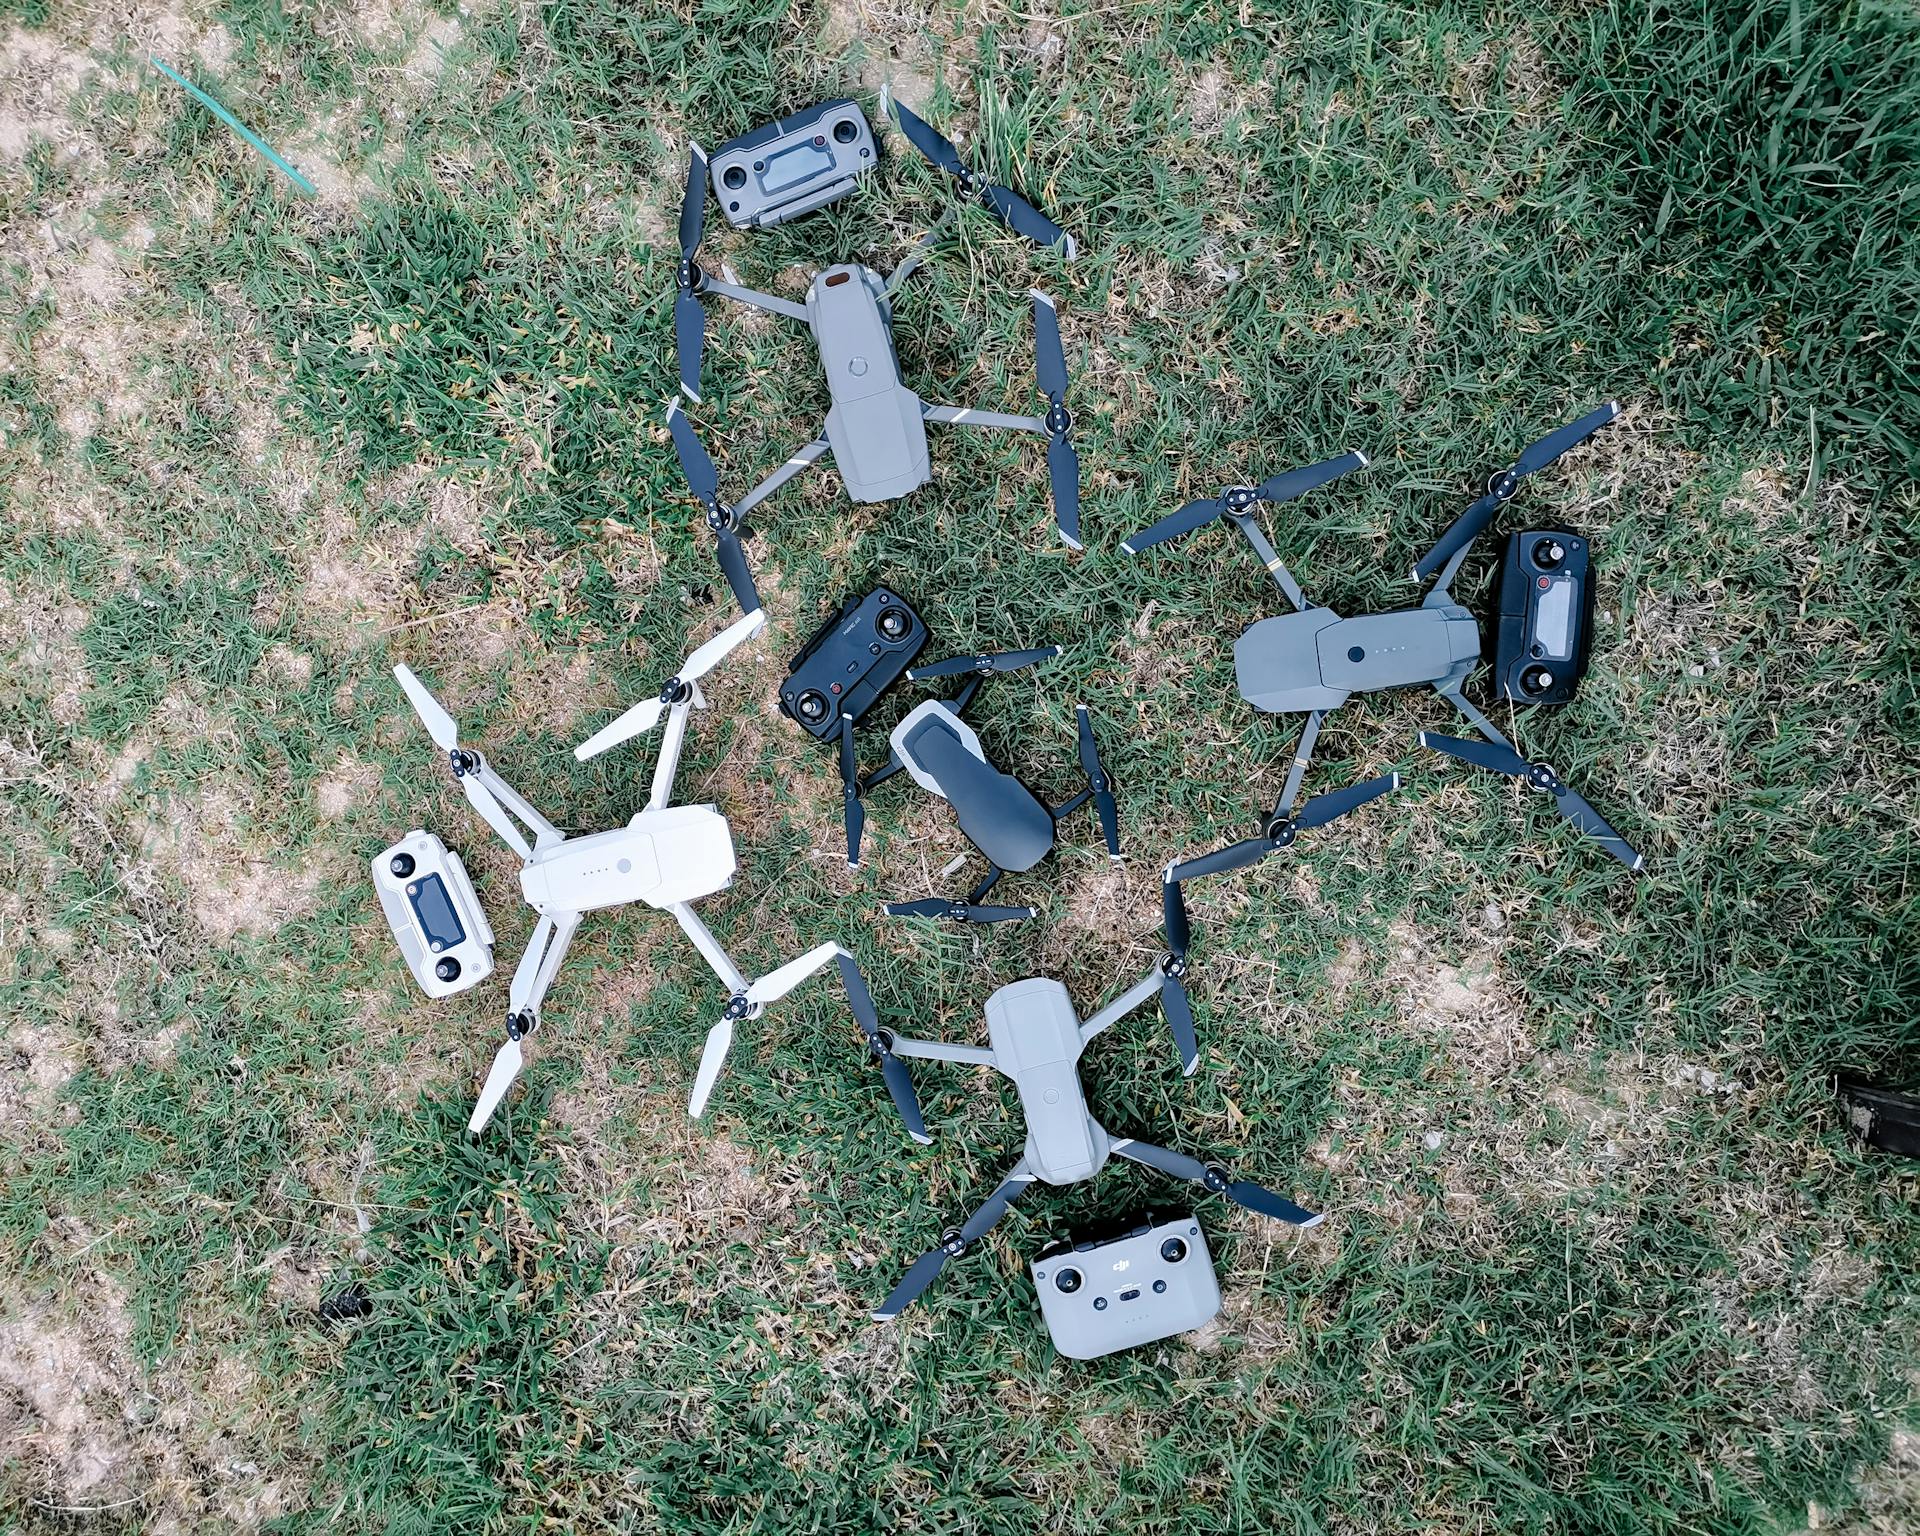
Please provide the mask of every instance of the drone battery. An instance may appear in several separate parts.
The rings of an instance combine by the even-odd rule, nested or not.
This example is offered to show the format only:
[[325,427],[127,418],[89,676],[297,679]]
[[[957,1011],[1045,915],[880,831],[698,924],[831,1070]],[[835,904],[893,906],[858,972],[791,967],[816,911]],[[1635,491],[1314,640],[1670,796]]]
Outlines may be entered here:
[[877,164],[874,138],[860,107],[849,99],[836,99],[810,108],[722,144],[709,159],[712,188],[729,222],[739,228],[770,228],[821,208],[853,190],[857,177]]
[[1514,533],[1506,549],[1499,586],[1493,672],[1502,697],[1523,705],[1562,704],[1572,699],[1587,667],[1594,593],[1590,573],[1589,541],[1565,530],[1539,529]]
[[842,717],[857,721],[877,698],[901,677],[928,642],[928,628],[908,602],[890,589],[880,588],[862,597],[849,597],[838,613],[813,636],[794,660],[780,691],[780,710],[823,741],[839,735]]
[[422,990],[434,999],[454,995],[483,981],[492,971],[494,936],[462,861],[435,835],[417,829],[370,860],[372,878],[384,912],[403,955]]
[[1094,1359],[1200,1328],[1220,1313],[1221,1297],[1212,1260],[1198,1222],[1191,1215],[1145,1223],[1119,1236],[1053,1246],[1032,1263],[1031,1269],[1042,1312],[1057,1351],[1072,1359]]

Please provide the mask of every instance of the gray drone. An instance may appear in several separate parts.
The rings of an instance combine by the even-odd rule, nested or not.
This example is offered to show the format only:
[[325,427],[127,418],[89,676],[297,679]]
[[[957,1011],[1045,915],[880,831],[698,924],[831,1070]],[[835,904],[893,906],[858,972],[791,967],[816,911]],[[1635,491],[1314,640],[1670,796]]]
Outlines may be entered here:
[[1062,1186],[1095,1177],[1113,1155],[1199,1185],[1262,1215],[1305,1228],[1323,1218],[1250,1180],[1232,1178],[1224,1168],[1132,1137],[1114,1137],[1091,1115],[1077,1065],[1088,1044],[1104,1030],[1158,994],[1190,1074],[1198,1066],[1198,1050],[1183,982],[1186,962],[1169,953],[1136,983],[1082,1023],[1063,983],[1036,976],[1002,987],[986,1001],[989,1048],[913,1039],[880,1029],[880,1039],[890,1058],[924,1058],[989,1066],[1013,1079],[1028,1128],[1024,1154],[975,1214],[915,1261],[873,1317],[882,1321],[896,1317],[924,1292],[950,1260],[965,1254],[1036,1181]]
[[1643,859],[1590,805],[1544,764],[1528,762],[1464,693],[1465,682],[1483,659],[1480,623],[1450,594],[1450,585],[1475,540],[1527,476],[1547,467],[1616,418],[1620,406],[1611,403],[1531,444],[1509,468],[1490,477],[1486,492],[1466,509],[1412,569],[1416,579],[1437,578],[1419,607],[1350,618],[1309,602],[1254,519],[1259,502],[1286,502],[1368,463],[1359,452],[1280,474],[1260,485],[1231,487],[1217,497],[1190,502],[1121,546],[1132,555],[1223,518],[1235,524],[1296,611],[1259,620],[1243,631],[1235,645],[1237,683],[1242,697],[1262,712],[1307,714],[1291,768],[1264,834],[1170,871],[1169,880],[1241,867],[1289,845],[1297,828],[1314,824],[1308,812],[1345,814],[1325,795],[1292,812],[1325,716],[1356,693],[1429,685],[1487,739],[1482,742],[1422,731],[1421,744],[1480,767],[1516,777],[1551,797],[1560,816],[1636,872]]
[[[1062,539],[1079,549],[1079,465],[1064,397],[1068,380],[1053,299],[1033,291],[1037,383],[1050,408],[1042,418],[924,402],[902,379],[893,334],[892,297],[922,259],[946,216],[889,277],[858,263],[840,263],[815,274],[803,304],[728,282],[704,272],[696,260],[704,229],[708,176],[706,151],[693,143],[679,228],[681,252],[674,311],[680,386],[689,399],[698,403],[705,316],[701,295],[719,296],[804,325],[812,335],[832,401],[819,436],[795,449],[780,466],[734,503],[721,500],[715,466],[675,401],[668,422],[689,487],[704,506],[724,574],[743,612],[757,610],[760,601],[740,541],[752,535],[744,519],[766,498],[830,451],[851,500],[880,503],[909,494],[930,479],[927,422],[1046,435],[1051,492]],[[883,91],[882,106],[925,157],[1021,234],[1043,245],[1073,246],[1060,229],[1013,192],[985,182],[961,162],[952,143]]]

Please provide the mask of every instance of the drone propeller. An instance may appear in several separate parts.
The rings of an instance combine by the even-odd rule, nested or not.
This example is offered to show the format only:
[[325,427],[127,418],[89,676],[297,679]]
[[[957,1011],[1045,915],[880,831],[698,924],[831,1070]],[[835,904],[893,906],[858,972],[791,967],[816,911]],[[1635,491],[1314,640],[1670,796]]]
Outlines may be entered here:
[[1454,522],[1413,569],[1414,577],[1423,580],[1433,575],[1484,530],[1500,507],[1516,493],[1520,479],[1548,467],[1620,415],[1619,403],[1611,401],[1590,414],[1539,439],[1525,450],[1508,469],[1491,476],[1486,493],[1471,504]]
[[1001,1218],[1012,1203],[1023,1195],[1033,1181],[1033,1175],[1026,1172],[1023,1164],[1007,1177],[980,1208],[959,1228],[949,1232],[939,1245],[916,1260],[880,1307],[871,1315],[877,1320],[892,1320],[919,1298],[950,1260],[962,1256]]
[[1551,767],[1527,761],[1510,748],[1499,744],[1423,731],[1419,738],[1422,745],[1487,770],[1523,779],[1530,787],[1552,795],[1557,812],[1583,834],[1599,842],[1604,849],[1636,873],[1643,867],[1644,859],[1580,795],[1562,782]]
[[1119,830],[1116,805],[1110,781],[1101,764],[1088,710],[1084,704],[1077,704],[1078,748],[1080,763],[1088,780],[1110,857],[1116,860],[1120,858]]
[[881,88],[881,109],[892,117],[903,134],[934,167],[955,180],[963,195],[975,197],[1014,231],[1041,246],[1063,246],[1070,261],[1078,254],[1075,242],[1060,227],[1016,193],[985,180],[962,161],[954,145],[891,94],[890,86]]
[[1199,1064],[1198,1041],[1189,997],[1184,986],[1191,931],[1179,884],[1172,876],[1172,865],[1163,874],[1163,904],[1164,926],[1169,953],[1161,964],[1160,997],[1163,1011],[1181,1054],[1184,1074],[1191,1076]]
[[852,717],[842,715],[839,747],[844,799],[844,817],[849,868],[858,868],[860,846],[866,815],[861,797]]
[[718,498],[718,472],[676,399],[669,403],[667,416],[680,464],[689,487],[706,508],[706,523],[715,536],[719,562],[742,613],[752,613],[760,608],[760,600],[740,541],[752,533],[733,507]]
[[1048,459],[1051,495],[1061,536],[1073,549],[1081,549],[1079,505],[1080,497],[1079,458],[1071,437],[1072,417],[1064,402],[1068,380],[1054,300],[1037,290],[1033,290],[1036,349],[1036,377],[1039,390],[1051,402],[1045,420],[1049,434]]
[[870,992],[856,963],[843,950],[838,956],[838,964],[851,1007],[873,1054],[880,1062],[884,1080],[911,1138],[923,1144],[930,1144],[932,1139],[927,1133],[915,1090],[906,1063],[893,1053],[889,1036],[882,1030]]
[[744,992],[735,993],[706,1038],[689,1103],[689,1116],[700,1119],[732,1044],[735,1022],[756,1015],[767,1005],[782,998],[840,952],[838,945],[830,942],[818,946],[751,983]]
[[679,223],[681,255],[674,306],[674,318],[679,379],[682,390],[694,401],[700,401],[699,384],[704,337],[704,310],[697,296],[702,278],[695,259],[703,236],[708,161],[705,150],[696,142],[690,142],[687,180]]
[[479,754],[460,747],[458,725],[450,714],[404,663],[394,666],[395,677],[436,744],[448,754],[449,765],[471,806],[504,841],[525,859],[532,859],[532,847],[482,778],[483,760]]
[[658,696],[640,701],[574,748],[574,756],[583,762],[621,743],[652,730],[671,706],[692,697],[692,685],[714,668],[731,651],[759,632],[765,623],[765,614],[756,608],[702,644],[684,660],[677,674],[665,685]]
[[1214,498],[1191,501],[1143,532],[1132,536],[1122,544],[1123,551],[1134,555],[1155,545],[1178,538],[1222,516],[1243,514],[1260,502],[1281,503],[1295,498],[1369,464],[1365,455],[1352,450],[1333,459],[1284,471],[1255,486],[1232,487]]
[[1027,906],[984,905],[962,901],[952,901],[940,898],[926,898],[912,901],[886,904],[884,910],[888,915],[943,918],[958,922],[989,923],[1026,920],[1034,916],[1037,909]]
[[1318,1224],[1324,1216],[1306,1210],[1254,1181],[1230,1178],[1226,1169],[1216,1165],[1207,1165],[1188,1155],[1137,1140],[1119,1139],[1112,1144],[1115,1153],[1156,1169],[1178,1179],[1199,1183],[1207,1189],[1259,1214],[1304,1228]]
[[904,675],[909,681],[971,672],[983,676],[1014,671],[1062,654],[1059,645],[976,656],[956,656],[926,665],[908,669]]
[[1176,882],[1200,876],[1243,868],[1291,845],[1299,830],[1324,826],[1400,786],[1400,776],[1396,772],[1308,799],[1294,816],[1274,819],[1261,836],[1246,840],[1192,860],[1172,866],[1171,879]]

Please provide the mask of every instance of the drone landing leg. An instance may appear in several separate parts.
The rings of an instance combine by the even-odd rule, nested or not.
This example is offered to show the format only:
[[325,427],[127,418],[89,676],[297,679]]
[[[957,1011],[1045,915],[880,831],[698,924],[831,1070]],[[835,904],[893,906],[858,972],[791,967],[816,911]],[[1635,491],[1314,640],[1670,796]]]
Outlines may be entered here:
[[674,903],[668,908],[699,952],[722,982],[730,995],[745,992],[749,983],[692,907],[684,903]]
[[1324,1219],[1324,1213],[1313,1213],[1252,1181],[1230,1178],[1226,1170],[1218,1165],[1207,1165],[1185,1154],[1130,1138],[1119,1138],[1110,1145],[1114,1154],[1182,1180],[1199,1183],[1210,1192],[1219,1194],[1255,1212],[1303,1228],[1314,1226]]
[[1271,820],[1278,821],[1286,819],[1291,813],[1313,754],[1324,717],[1325,711],[1316,710],[1310,713],[1302,729],[1286,781]]
[[1309,605],[1300,588],[1259,526],[1251,512],[1227,513],[1251,545],[1256,555],[1284,594],[1297,610],[1305,610]]
[[697,291],[703,293],[712,293],[763,311],[795,320],[803,324],[809,324],[806,309],[801,304],[715,278],[703,272]]
[[881,1307],[872,1314],[875,1320],[891,1320],[921,1295],[951,1259],[963,1255],[997,1222],[1014,1201],[1024,1194],[1036,1177],[1022,1159],[1009,1173],[988,1199],[962,1226],[947,1233],[939,1246],[929,1251],[914,1263]]
[[777,468],[735,504],[735,513],[743,517],[774,492],[826,454],[829,449],[828,439],[821,437],[796,450]]
[[541,1005],[582,919],[579,913],[564,912],[557,915],[540,915],[511,982],[507,1023],[508,1038],[497,1051],[467,1127],[470,1135],[478,1135],[490,1120],[524,1064],[523,1040],[538,1028]]

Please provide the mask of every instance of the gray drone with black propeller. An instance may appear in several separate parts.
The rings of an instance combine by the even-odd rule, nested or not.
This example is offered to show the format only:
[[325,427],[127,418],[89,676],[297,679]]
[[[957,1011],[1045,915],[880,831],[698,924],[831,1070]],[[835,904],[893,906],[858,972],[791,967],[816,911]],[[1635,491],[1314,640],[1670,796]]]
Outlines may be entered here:
[[1292,829],[1307,825],[1307,810],[1331,799],[1323,795],[1290,816],[1326,715],[1357,693],[1430,685],[1487,739],[1482,742],[1422,731],[1421,744],[1482,768],[1516,777],[1551,797],[1558,814],[1632,870],[1641,868],[1641,855],[1547,765],[1527,761],[1464,693],[1465,682],[1482,661],[1482,631],[1477,618],[1453,598],[1449,588],[1474,542],[1527,476],[1542,471],[1617,417],[1620,406],[1612,402],[1531,444],[1510,467],[1490,476],[1485,493],[1468,506],[1412,570],[1417,581],[1438,576],[1419,607],[1350,618],[1309,602],[1255,520],[1258,504],[1288,501],[1367,464],[1364,455],[1353,453],[1276,476],[1262,485],[1229,488],[1219,496],[1189,503],[1121,546],[1133,555],[1222,519],[1234,523],[1296,611],[1259,620],[1242,632],[1235,645],[1237,683],[1242,697],[1262,712],[1307,714],[1296,753],[1266,835],[1196,862],[1214,869],[1238,867],[1290,842]]
[[[1119,823],[1111,782],[1104,770],[1086,705],[1076,705],[1078,756],[1088,786],[1059,806],[1048,807],[1019,779],[994,765],[962,714],[986,678],[1029,666],[1061,654],[1058,646],[976,656],[960,656],[906,670],[909,681],[971,673],[957,696],[927,701],[911,710],[891,732],[888,764],[860,783],[861,795],[902,770],[927,791],[952,803],[962,832],[988,862],[987,874],[964,899],[928,898],[886,904],[887,915],[944,918],[954,922],[987,923],[1025,920],[1035,915],[1032,906],[983,905],[983,900],[1006,872],[1025,873],[1052,853],[1058,823],[1091,801],[1111,859],[1120,858]],[[857,800],[849,796],[850,855],[858,848]]]
[[[892,298],[945,224],[949,211],[889,277],[858,263],[835,264],[814,275],[803,304],[721,280],[698,266],[708,184],[707,154],[693,143],[679,227],[680,253],[674,311],[680,389],[698,403],[705,317],[702,295],[722,297],[807,326],[814,341],[832,401],[818,436],[795,449],[779,467],[734,502],[723,500],[714,465],[676,402],[668,420],[689,486],[703,505],[731,591],[745,613],[760,603],[740,541],[752,535],[745,519],[764,499],[830,452],[850,499],[873,504],[907,495],[931,478],[926,423],[1034,433],[1047,437],[1050,489],[1060,536],[1079,549],[1079,463],[1065,400],[1068,378],[1054,301],[1039,290],[1032,291],[1037,385],[1049,408],[1038,417],[927,403],[903,381],[894,342]],[[1017,194],[986,181],[962,162],[952,143],[883,91],[882,103],[908,140],[959,187],[1029,240],[1074,254],[1071,238]]]
[[1113,1136],[1089,1110],[1077,1065],[1084,1050],[1102,1031],[1158,995],[1190,1074],[1199,1062],[1183,981],[1185,963],[1169,953],[1140,979],[1087,1020],[1082,1022],[1063,983],[1036,976],[1001,987],[985,1003],[990,1045],[985,1047],[921,1040],[879,1029],[888,1059],[921,1058],[989,1066],[1012,1079],[1019,1097],[1027,1131],[1023,1155],[979,1209],[918,1258],[873,1316],[881,1321],[894,1318],[918,1298],[952,1259],[967,1253],[1036,1181],[1061,1186],[1095,1177],[1114,1155],[1197,1185],[1262,1215],[1303,1228],[1323,1218],[1251,1180],[1234,1178],[1223,1166],[1135,1138]]

